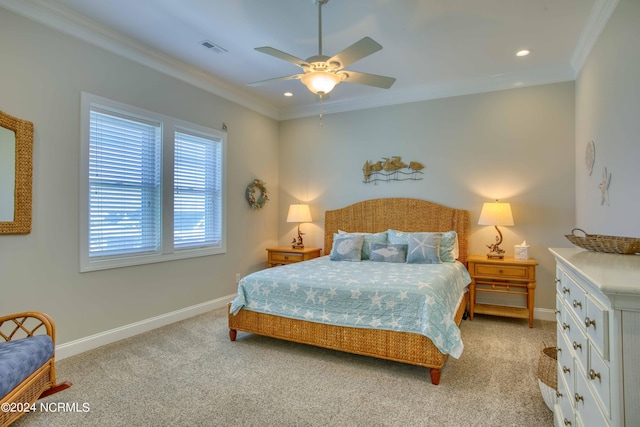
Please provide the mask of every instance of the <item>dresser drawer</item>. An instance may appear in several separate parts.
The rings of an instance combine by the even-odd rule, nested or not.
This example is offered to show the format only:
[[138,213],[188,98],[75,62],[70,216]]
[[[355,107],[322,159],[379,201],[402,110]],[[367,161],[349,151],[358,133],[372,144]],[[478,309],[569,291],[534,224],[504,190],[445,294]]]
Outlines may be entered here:
[[605,427],[610,425],[608,418],[602,410],[591,390],[587,385],[586,380],[580,373],[576,377],[576,389],[574,395],[574,403],[577,413],[581,420],[589,426],[601,426]]
[[558,293],[556,293],[556,308],[555,312],[556,316],[556,320],[558,324],[561,324],[564,311],[566,310],[563,301],[564,300],[562,296]]
[[497,265],[483,264],[475,264],[475,269],[474,276],[498,276],[506,278],[521,279],[528,279],[528,268],[524,266]]
[[608,332],[609,328],[608,321],[608,311],[590,296],[588,296],[586,301],[587,305],[586,315],[584,318],[584,322],[587,334],[591,342],[597,349],[605,360],[609,360],[609,349]]
[[555,425],[559,427],[566,426],[575,426],[573,404],[573,394],[569,392],[563,378],[559,378],[558,384],[557,403],[555,406],[554,417]]
[[607,415],[610,415],[611,407],[610,394],[610,373],[608,364],[602,359],[598,351],[592,346],[589,347],[589,365],[590,369],[586,372],[587,380],[591,385],[595,391],[596,398],[599,400]]
[[[588,353],[587,335],[580,326],[578,322],[570,312],[571,311],[566,311],[563,315],[563,330],[568,341],[568,345],[572,348],[575,356],[583,371],[587,369]],[[564,330],[564,325],[568,325],[570,327]]]
[[557,344],[558,350],[557,354],[558,366],[558,378],[563,378],[567,385],[567,390],[572,396],[574,389],[573,390],[575,371],[574,360],[570,345],[567,341],[565,334],[561,329],[558,329],[558,340]]
[[568,306],[574,313],[578,319],[583,319],[586,312],[586,293],[578,284],[569,277],[565,275],[562,280],[561,292]]
[[274,252],[269,254],[269,261],[275,263],[290,263],[299,262],[303,260],[303,254],[292,253]]

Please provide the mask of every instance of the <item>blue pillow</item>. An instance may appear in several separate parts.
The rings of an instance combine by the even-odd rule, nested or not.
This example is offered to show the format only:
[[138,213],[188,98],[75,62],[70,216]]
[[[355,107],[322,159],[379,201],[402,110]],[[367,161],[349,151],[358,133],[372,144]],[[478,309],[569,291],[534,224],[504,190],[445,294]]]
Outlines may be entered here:
[[369,248],[371,243],[387,243],[387,231],[376,233],[351,233],[340,230],[338,232],[339,234],[362,235],[364,238],[364,242],[362,248],[361,260],[369,260],[370,256]]
[[407,249],[407,245],[401,244],[388,244],[372,243],[370,246],[370,260],[377,262],[385,262],[402,263],[406,262]]
[[440,242],[441,244],[442,233],[424,232],[418,232],[416,233],[409,233],[408,240],[408,246],[407,263],[436,264],[441,264],[440,253]]
[[458,246],[457,235],[456,231],[450,231],[442,233],[439,255],[440,254],[441,262],[454,262],[458,256]]
[[333,243],[330,255],[330,260],[335,261],[361,261],[363,243],[364,239],[364,235],[344,234],[340,234],[334,233],[333,239]]
[[[452,231],[442,232],[440,248],[439,253],[441,262],[455,262],[455,261],[459,255],[458,248],[458,240],[456,231]],[[409,236],[413,233],[389,229],[388,232],[388,241],[392,244],[408,244]]]
[[389,229],[387,233],[388,235],[388,239],[389,243],[394,244],[408,244],[408,238],[410,233],[406,232],[404,232],[392,229]]

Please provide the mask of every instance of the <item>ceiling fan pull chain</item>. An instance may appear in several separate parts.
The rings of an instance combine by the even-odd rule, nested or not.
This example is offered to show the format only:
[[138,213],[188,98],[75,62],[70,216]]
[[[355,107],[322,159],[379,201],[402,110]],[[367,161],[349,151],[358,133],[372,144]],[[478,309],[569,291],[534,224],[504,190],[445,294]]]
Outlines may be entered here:
[[320,94],[320,117],[319,115],[320,121],[320,127],[323,127],[323,96],[324,95]]

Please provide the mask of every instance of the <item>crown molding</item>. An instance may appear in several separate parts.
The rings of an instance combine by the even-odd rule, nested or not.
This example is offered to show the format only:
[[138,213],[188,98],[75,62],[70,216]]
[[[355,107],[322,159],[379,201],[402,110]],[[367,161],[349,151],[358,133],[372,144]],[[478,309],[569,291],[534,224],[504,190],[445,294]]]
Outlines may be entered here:
[[587,58],[619,2],[619,0],[596,0],[587,21],[582,31],[570,60],[571,65],[574,71],[574,75],[577,77],[582,69]]
[[279,120],[279,109],[272,106],[237,89],[233,86],[199,69],[135,41],[86,18],[68,9],[44,0],[0,0],[0,6],[25,17],[59,31],[170,76],[274,119]]

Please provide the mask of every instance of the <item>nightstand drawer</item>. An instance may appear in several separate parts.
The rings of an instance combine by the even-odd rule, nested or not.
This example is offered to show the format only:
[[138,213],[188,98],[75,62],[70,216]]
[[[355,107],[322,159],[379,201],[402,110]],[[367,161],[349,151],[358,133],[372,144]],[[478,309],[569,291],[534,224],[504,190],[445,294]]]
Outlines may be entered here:
[[477,276],[496,276],[508,278],[521,279],[528,279],[528,267],[512,266],[508,265],[502,266],[483,264],[476,264],[474,274]]
[[270,262],[277,263],[281,262],[282,263],[290,263],[299,262],[303,260],[303,254],[292,253],[272,252],[270,255]]

